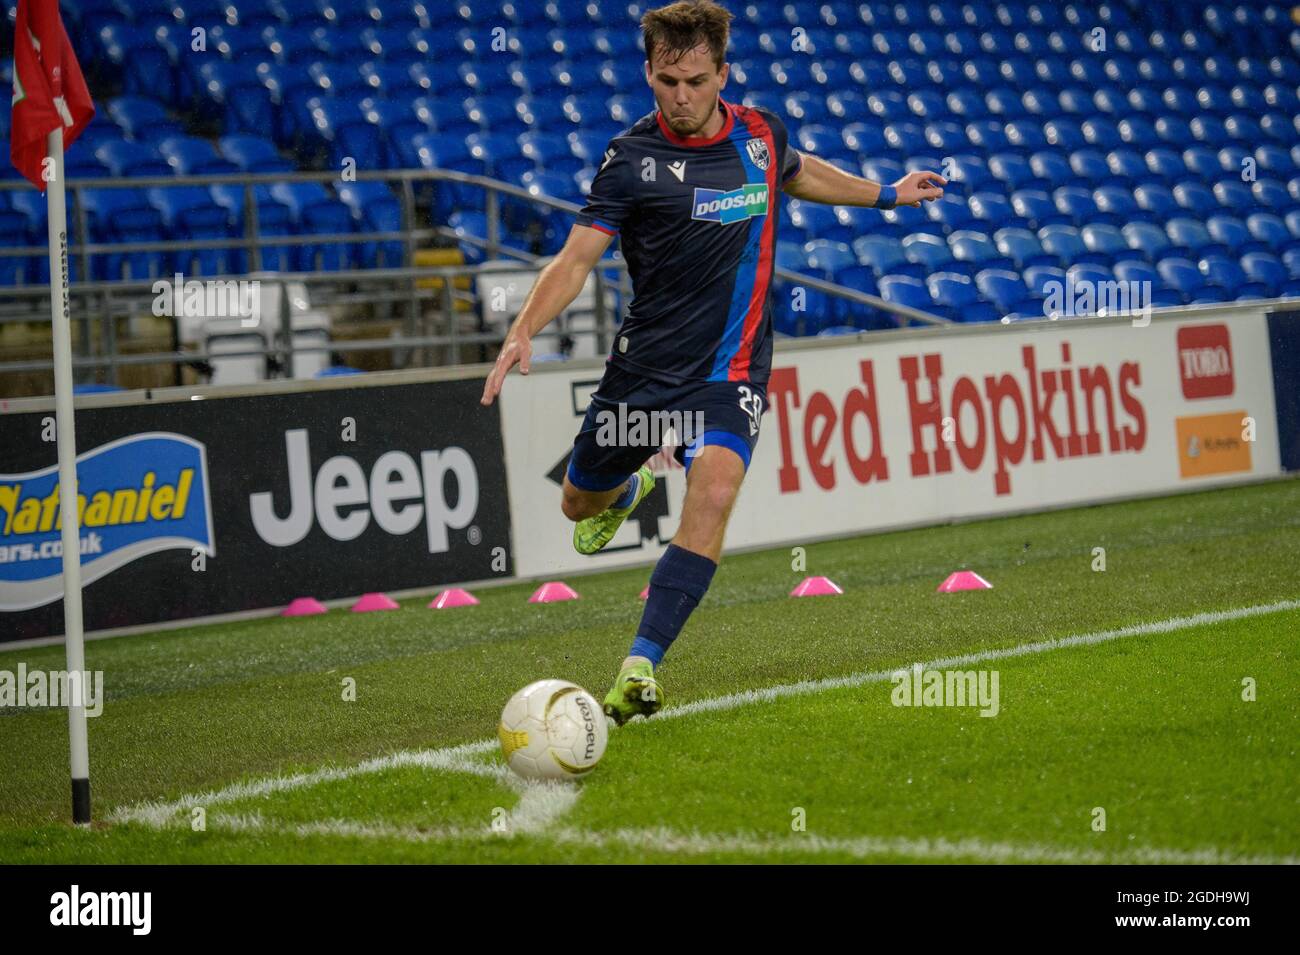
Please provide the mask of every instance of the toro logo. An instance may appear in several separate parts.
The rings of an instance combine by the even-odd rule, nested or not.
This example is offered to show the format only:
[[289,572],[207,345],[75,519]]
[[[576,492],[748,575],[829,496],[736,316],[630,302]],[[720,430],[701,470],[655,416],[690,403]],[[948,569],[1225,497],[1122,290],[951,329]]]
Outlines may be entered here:
[[1183,398],[1190,399],[1231,396],[1234,391],[1234,378],[1229,334],[1226,324],[1183,326],[1177,330],[1177,346]]

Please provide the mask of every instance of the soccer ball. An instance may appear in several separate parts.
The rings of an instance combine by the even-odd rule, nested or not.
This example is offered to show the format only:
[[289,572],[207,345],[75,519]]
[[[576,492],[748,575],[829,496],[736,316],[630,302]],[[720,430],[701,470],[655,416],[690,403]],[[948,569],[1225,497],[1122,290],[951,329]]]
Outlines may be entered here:
[[530,684],[511,697],[503,711],[498,731],[504,757],[511,769],[526,779],[576,779],[589,773],[602,758],[607,742],[607,724],[601,708],[589,693],[574,683],[547,678]]

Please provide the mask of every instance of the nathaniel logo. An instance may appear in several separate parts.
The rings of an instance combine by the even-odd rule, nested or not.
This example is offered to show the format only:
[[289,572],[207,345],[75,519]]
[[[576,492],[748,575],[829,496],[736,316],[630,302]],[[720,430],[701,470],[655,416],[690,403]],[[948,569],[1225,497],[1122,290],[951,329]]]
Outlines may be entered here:
[[757,138],[752,138],[746,142],[746,149],[751,162],[760,170],[766,171],[770,163],[770,153],[764,140]]
[[606,150],[600,169],[603,170],[616,155],[616,150],[612,147]]
[[684,182],[684,178],[686,167],[686,160],[679,160],[679,161],[668,164],[668,169],[680,182]]
[[1190,399],[1231,396],[1234,391],[1234,378],[1229,334],[1226,324],[1183,326],[1177,330],[1177,346],[1183,398]]
[[[168,549],[199,550],[215,556],[205,445],[183,435],[158,432],[131,435],[80,455],[77,464],[82,580],[88,584],[143,556]],[[60,491],[56,464],[25,474],[0,475],[0,611],[31,609],[59,600],[63,593]]]
[[727,224],[743,221],[751,217],[767,215],[768,211],[768,188],[766,184],[748,184],[738,189],[725,192],[713,189],[695,188],[694,193],[694,208],[692,219]]

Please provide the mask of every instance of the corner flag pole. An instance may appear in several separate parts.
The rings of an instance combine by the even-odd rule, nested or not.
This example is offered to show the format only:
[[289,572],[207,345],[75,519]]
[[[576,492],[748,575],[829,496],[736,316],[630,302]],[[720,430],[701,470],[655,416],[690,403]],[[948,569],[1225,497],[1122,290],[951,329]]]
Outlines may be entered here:
[[85,707],[88,690],[84,658],[79,512],[77,488],[69,291],[69,264],[64,177],[63,128],[59,127],[47,134],[47,156],[51,161],[52,180],[48,184],[48,229],[56,407],[56,426],[64,599],[66,659],[70,686],[77,688],[68,699],[73,819],[76,824],[90,824],[91,814],[87,728]]
[[95,115],[94,105],[59,12],[58,0],[18,0],[14,32],[14,63],[9,152],[13,164],[34,187],[47,194],[47,209],[59,483],[58,490],[63,573],[70,749],[74,823],[88,825],[91,819],[86,713],[89,691],[85,668],[80,562],[79,503],[77,486],[68,276],[69,272],[64,159],[65,145],[71,146]]

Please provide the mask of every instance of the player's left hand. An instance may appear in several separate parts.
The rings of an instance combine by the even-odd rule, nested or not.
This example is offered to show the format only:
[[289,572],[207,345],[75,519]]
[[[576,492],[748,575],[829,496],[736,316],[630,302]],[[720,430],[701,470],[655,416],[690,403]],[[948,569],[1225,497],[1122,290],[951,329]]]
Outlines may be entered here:
[[919,207],[924,201],[934,201],[943,196],[943,186],[947,186],[947,179],[933,171],[921,170],[909,173],[897,181],[893,185],[897,192],[896,207],[903,206]]

